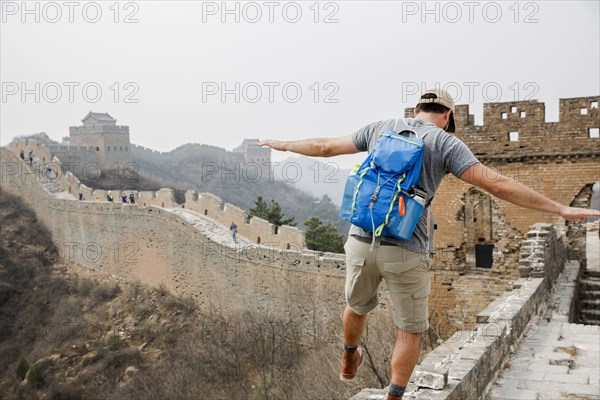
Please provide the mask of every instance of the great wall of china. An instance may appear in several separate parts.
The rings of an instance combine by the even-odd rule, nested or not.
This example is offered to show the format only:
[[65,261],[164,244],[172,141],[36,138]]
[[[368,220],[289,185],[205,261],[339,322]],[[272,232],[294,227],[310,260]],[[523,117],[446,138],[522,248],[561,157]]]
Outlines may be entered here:
[[[264,220],[247,217],[244,211],[210,194],[187,191],[185,204],[176,204],[171,189],[138,193],[137,205],[104,202],[106,192],[85,187],[71,172],[60,173],[60,161],[51,149],[35,141],[16,141],[1,150],[3,188],[22,197],[52,231],[63,259],[152,286],[164,285],[174,293],[194,297],[205,311],[217,310],[234,313],[241,304],[261,304],[261,299],[270,298],[273,311],[298,315],[304,330],[334,338],[343,304],[344,260],[342,255],[314,253],[304,248],[303,232],[291,227],[276,228]],[[566,224],[553,216],[525,211],[490,197],[450,176],[443,183],[432,207],[438,223],[432,281],[435,312],[445,316],[446,325],[432,326],[446,332],[449,339],[425,358],[413,378],[411,399],[476,399],[488,392],[491,384],[526,331],[527,323],[549,309],[547,302],[567,260],[578,260],[577,277],[586,266],[585,226],[579,222]],[[543,103],[533,102],[496,103],[484,105],[484,126],[475,126],[466,106],[457,107],[458,135],[484,163],[563,203],[589,207],[593,183],[600,180],[600,140],[594,135],[600,122],[597,97],[560,100],[560,122],[545,123]],[[479,268],[471,256],[475,245],[483,241],[495,243],[492,268]],[[237,220],[242,243],[233,244],[227,229],[232,220]],[[35,163],[29,166],[17,157],[19,150],[34,149]],[[558,322],[575,322],[563,305]],[[383,287],[381,312],[386,313],[386,296]],[[587,383],[594,391],[599,382],[588,379]],[[81,191],[87,201],[75,199]],[[439,378],[447,383],[439,389]],[[48,164],[55,172],[47,174]],[[114,190],[116,201],[120,191]]]

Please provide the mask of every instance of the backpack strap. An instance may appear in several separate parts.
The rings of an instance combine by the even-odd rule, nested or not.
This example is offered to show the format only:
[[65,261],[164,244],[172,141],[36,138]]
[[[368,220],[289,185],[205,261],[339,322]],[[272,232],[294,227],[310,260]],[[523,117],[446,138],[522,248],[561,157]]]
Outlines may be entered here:
[[426,130],[421,127],[414,127],[407,124],[404,119],[398,117],[395,121],[393,129],[394,131],[399,133],[403,131],[410,131],[414,133],[417,138],[424,139],[426,135],[430,132],[440,128],[435,127]]
[[[400,118],[396,118],[394,126],[394,131],[399,133],[408,130],[414,132],[417,138],[424,139],[427,134],[437,129],[437,127],[428,129],[423,132],[424,129],[419,127],[413,127],[407,124],[404,119]],[[429,254],[433,254],[434,237],[434,233],[435,225],[433,212],[430,206],[433,196],[428,199],[426,206],[428,215],[427,218],[429,220],[428,239],[428,246],[427,250]]]
[[435,228],[434,217],[432,209],[429,207],[427,207],[429,223],[428,244],[427,252],[432,255],[433,255],[434,251],[434,232]]

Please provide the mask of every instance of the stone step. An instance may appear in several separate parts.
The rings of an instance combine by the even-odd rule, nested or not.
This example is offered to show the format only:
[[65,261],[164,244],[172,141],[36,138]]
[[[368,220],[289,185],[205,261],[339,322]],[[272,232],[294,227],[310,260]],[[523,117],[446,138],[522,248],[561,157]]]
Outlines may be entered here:
[[580,314],[581,320],[585,322],[587,324],[592,324],[587,322],[588,321],[600,320],[600,310],[592,310],[582,309],[581,311],[580,309]]
[[583,318],[580,322],[586,325],[593,325],[600,326],[600,319],[589,319],[583,320]]
[[596,299],[585,299],[581,300],[580,306],[582,310],[600,310],[600,298]]
[[592,291],[589,290],[585,291],[581,291],[580,294],[580,298],[583,299],[600,299],[600,291]]
[[580,282],[580,286],[582,290],[587,291],[600,291],[600,281],[593,280],[589,279],[582,279]]
[[600,271],[590,270],[586,270],[583,274],[582,278],[583,277],[584,278],[589,276],[590,277],[595,277],[599,279],[600,279]]
[[583,280],[587,280],[596,282],[600,282],[600,276],[596,276],[595,274],[585,273],[581,276],[582,281]]

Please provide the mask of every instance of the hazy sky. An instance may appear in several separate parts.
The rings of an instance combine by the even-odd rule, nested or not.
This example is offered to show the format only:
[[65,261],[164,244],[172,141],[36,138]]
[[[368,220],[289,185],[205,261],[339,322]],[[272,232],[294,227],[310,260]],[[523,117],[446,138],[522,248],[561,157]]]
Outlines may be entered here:
[[[131,142],[166,152],[187,142],[204,143],[231,149],[245,138],[270,138],[293,139],[314,136],[338,136],[348,134],[370,122],[402,115],[404,107],[414,105],[419,89],[440,84],[456,96],[459,104],[469,104],[480,125],[483,102],[534,98],[546,103],[548,121],[558,119],[558,98],[600,95],[600,1],[588,1],[411,2],[389,1],[281,2],[277,1],[251,2],[138,1],[132,2],[27,2],[25,11],[22,2],[2,1],[0,78],[2,82],[0,141],[4,146],[15,136],[43,131],[56,140],[68,135],[68,127],[78,125],[87,111],[108,112],[131,131]],[[337,160],[343,167],[360,158]],[[287,157],[283,154],[273,154],[274,161]]]

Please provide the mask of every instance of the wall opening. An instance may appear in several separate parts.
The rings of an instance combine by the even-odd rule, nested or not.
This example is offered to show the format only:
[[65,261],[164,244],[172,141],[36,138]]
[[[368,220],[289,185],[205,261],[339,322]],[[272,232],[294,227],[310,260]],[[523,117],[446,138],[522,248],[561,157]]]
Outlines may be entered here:
[[[565,223],[567,227],[567,236],[569,244],[568,249],[568,258],[580,260],[581,264],[586,263],[586,225],[585,221],[566,221]],[[594,184],[590,183],[582,188],[574,198],[570,205],[570,206],[575,207],[589,208],[591,203],[591,199],[593,192],[592,188]]]
[[261,242],[261,240],[260,236],[258,236],[256,242],[258,244],[262,243]]
[[514,142],[519,141],[519,132],[515,131],[508,133],[508,137],[509,141]]
[[590,104],[590,108],[593,109],[597,109],[598,107],[598,101],[592,101]]
[[99,147],[96,147],[96,151],[99,151]]
[[[463,217],[464,231],[464,239],[466,254],[466,261],[469,266],[477,266],[476,263],[482,258],[478,256],[477,252],[483,252],[487,254],[488,248],[487,244],[491,244],[493,240],[492,221],[492,200],[489,195],[475,188],[471,188],[464,196]],[[491,268],[490,264],[487,268]]]
[[526,116],[526,112],[524,111],[523,110],[520,114],[520,118],[525,118]]
[[588,128],[589,138],[600,138],[600,128]]
[[204,215],[207,216],[208,215],[208,211],[206,208],[204,211]]
[[501,112],[501,117],[504,121],[505,120],[507,119],[507,115],[509,115],[505,112],[503,112],[502,114]]
[[588,115],[588,109],[586,108],[581,108],[580,110],[580,114],[583,115]]

